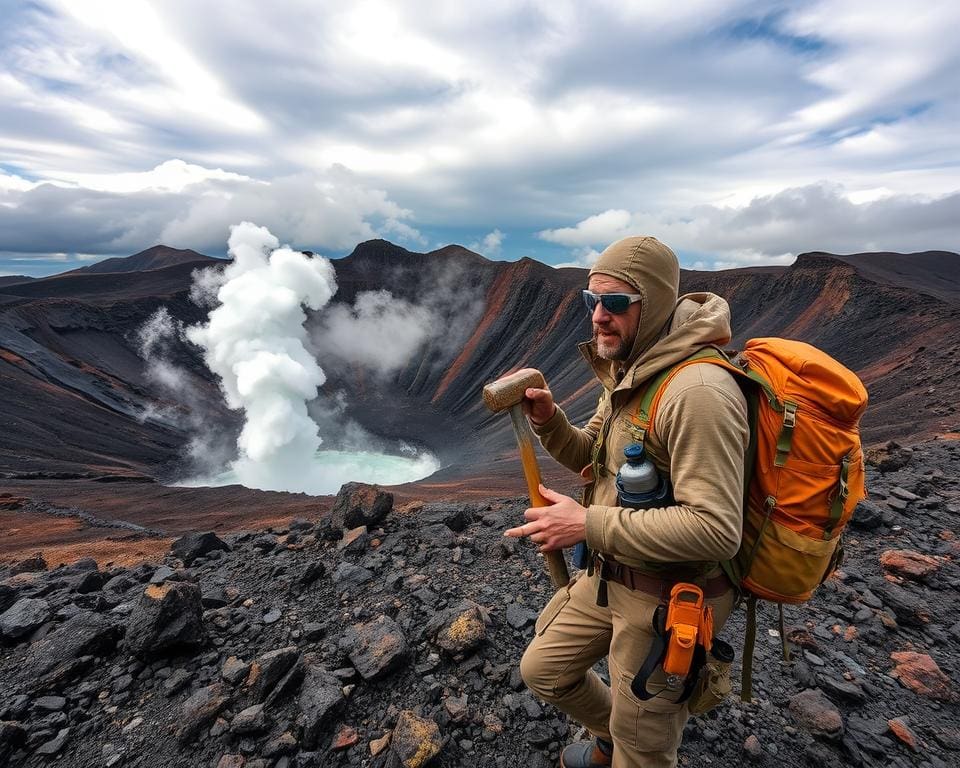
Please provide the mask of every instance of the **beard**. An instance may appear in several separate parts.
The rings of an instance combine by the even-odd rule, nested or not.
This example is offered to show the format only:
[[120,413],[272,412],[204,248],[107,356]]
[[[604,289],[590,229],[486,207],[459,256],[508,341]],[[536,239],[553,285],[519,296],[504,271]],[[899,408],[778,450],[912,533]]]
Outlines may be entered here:
[[601,336],[596,326],[593,329],[593,337],[597,350],[598,355],[603,359],[614,361],[621,361],[626,359],[630,352],[632,345],[632,340],[625,339],[618,334],[606,336]]

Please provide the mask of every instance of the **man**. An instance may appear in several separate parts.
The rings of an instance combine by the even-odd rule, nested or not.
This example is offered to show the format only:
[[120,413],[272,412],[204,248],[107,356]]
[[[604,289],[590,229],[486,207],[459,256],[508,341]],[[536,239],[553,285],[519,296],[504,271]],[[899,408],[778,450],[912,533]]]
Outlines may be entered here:
[[[604,387],[597,410],[584,429],[572,426],[547,389],[528,389],[524,403],[527,415],[546,450],[559,462],[589,480],[582,505],[566,496],[541,487],[550,506],[526,510],[524,525],[507,531],[505,535],[529,537],[543,552],[568,547],[583,539],[596,556],[595,567],[555,594],[537,620],[535,635],[520,664],[527,687],[584,725],[595,739],[568,745],[560,758],[563,768],[606,766],[674,767],[688,711],[678,692],[665,690],[665,676],[660,668],[650,677],[646,690],[659,694],[642,701],[631,693],[631,682],[652,648],[652,615],[677,581],[701,585],[719,631],[733,606],[734,592],[717,563],[733,556],[740,545],[744,460],[748,442],[747,403],[732,375],[718,366],[697,363],[681,369],[665,388],[652,431],[644,439],[645,448],[661,474],[672,482],[673,500],[667,507],[639,510],[619,506],[615,480],[624,458],[623,449],[637,438],[632,418],[651,378],[707,346],[728,344],[731,334],[728,305],[721,297],[706,293],[688,295],[678,301],[679,265],[674,252],[653,237],[630,237],[608,246],[591,270],[585,299],[592,310],[593,340],[579,346]],[[591,668],[607,655],[611,682],[609,688]]]

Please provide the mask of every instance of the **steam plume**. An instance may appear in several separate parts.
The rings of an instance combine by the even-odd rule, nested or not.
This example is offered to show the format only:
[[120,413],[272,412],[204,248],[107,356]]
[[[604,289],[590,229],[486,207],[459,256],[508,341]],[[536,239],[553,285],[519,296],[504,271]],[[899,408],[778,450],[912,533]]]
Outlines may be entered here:
[[307,349],[304,306],[316,311],[328,303],[336,290],[335,272],[329,261],[321,257],[310,257],[285,247],[279,249],[279,242],[267,229],[245,222],[232,227],[228,247],[233,260],[219,277],[204,276],[204,292],[209,293],[218,280],[217,305],[209,314],[207,323],[186,329],[187,339],[203,348],[206,365],[220,378],[227,405],[234,410],[244,410],[246,420],[238,441],[240,456],[231,467],[240,481],[247,486],[270,490],[299,489],[313,467],[315,453],[321,442],[317,425],[307,413],[307,402],[315,398],[326,376]]

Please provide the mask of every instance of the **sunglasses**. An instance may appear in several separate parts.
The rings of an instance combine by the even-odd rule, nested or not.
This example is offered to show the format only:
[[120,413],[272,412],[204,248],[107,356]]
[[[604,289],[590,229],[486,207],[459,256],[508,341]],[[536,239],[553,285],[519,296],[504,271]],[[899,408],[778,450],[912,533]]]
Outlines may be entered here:
[[607,312],[616,315],[626,313],[632,304],[642,300],[642,295],[636,294],[614,293],[599,294],[588,290],[583,290],[582,294],[584,302],[588,310],[592,313],[599,302]]

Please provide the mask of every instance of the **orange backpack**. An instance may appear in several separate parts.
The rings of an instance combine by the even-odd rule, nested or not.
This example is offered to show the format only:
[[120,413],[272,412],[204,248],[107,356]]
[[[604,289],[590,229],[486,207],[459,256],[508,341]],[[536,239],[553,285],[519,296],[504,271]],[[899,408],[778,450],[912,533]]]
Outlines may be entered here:
[[745,596],[748,610],[742,697],[749,701],[752,656],[756,625],[755,602],[757,598],[780,603],[780,632],[786,657],[782,604],[805,603],[842,560],[841,534],[857,503],[866,496],[864,464],[858,425],[867,404],[867,392],[857,376],[827,354],[804,342],[775,338],[759,338],[748,341],[743,351],[731,360],[717,348],[706,348],[657,376],[648,387],[636,416],[645,433],[652,429],[659,402],[671,378],[686,365],[705,363],[720,365],[735,374],[746,390],[752,435],[745,470],[743,541],[737,555],[723,567]]

